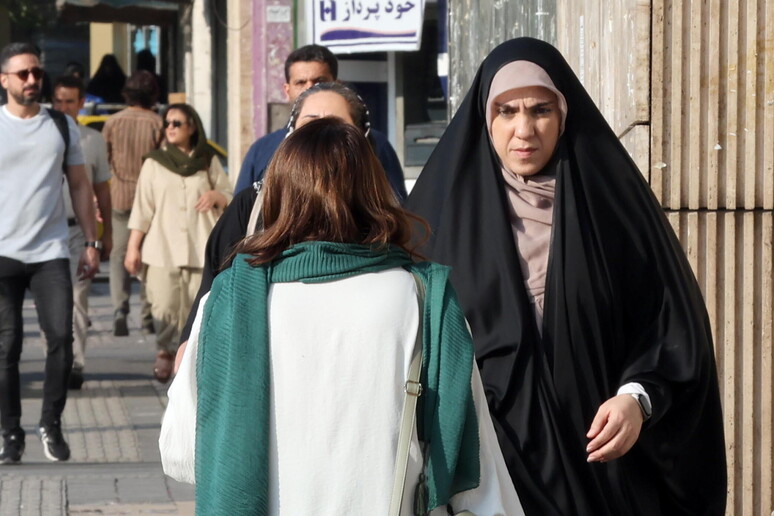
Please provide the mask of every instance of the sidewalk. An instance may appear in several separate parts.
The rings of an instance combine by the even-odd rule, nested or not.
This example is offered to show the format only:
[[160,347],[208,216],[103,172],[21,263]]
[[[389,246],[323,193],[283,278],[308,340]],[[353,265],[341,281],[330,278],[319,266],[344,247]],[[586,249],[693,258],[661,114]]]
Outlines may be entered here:
[[194,486],[179,483],[163,475],[158,448],[160,422],[166,402],[166,385],[159,384],[152,376],[155,348],[153,336],[144,336],[139,329],[138,285],[134,284],[128,337],[114,337],[112,333],[112,310],[107,282],[93,282],[90,300],[90,316],[92,320],[86,355],[85,381],[81,391],[70,391],[62,421],[65,438],[71,446],[72,456],[68,462],[52,463],[46,459],[35,431],[40,416],[45,348],[39,332],[34,305],[28,295],[24,305],[25,340],[21,366],[23,425],[26,432],[26,450],[20,465],[0,466],[0,514],[4,516],[103,515],[194,515]]

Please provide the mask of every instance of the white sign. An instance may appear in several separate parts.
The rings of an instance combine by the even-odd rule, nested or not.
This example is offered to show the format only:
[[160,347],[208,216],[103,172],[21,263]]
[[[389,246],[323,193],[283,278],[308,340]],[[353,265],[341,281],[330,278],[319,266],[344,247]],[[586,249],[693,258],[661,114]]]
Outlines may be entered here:
[[274,5],[266,6],[266,21],[270,23],[291,23],[291,6]]
[[419,49],[421,41],[421,33],[425,0],[311,0],[306,4],[310,6],[308,16],[312,38],[314,43],[328,47],[333,53],[344,53],[386,51],[410,51]]

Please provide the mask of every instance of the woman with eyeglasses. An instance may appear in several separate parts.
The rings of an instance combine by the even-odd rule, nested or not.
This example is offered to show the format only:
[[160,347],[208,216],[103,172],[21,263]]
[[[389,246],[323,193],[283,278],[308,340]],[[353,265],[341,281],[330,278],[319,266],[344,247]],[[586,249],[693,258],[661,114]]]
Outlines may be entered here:
[[160,148],[145,155],[129,222],[131,232],[124,264],[129,273],[144,276],[155,329],[158,351],[153,374],[159,382],[166,383],[172,374],[180,333],[201,282],[205,243],[216,222],[231,199],[231,186],[218,159],[209,146],[200,118],[194,109],[186,104],[172,104],[167,108],[164,118],[165,141]]

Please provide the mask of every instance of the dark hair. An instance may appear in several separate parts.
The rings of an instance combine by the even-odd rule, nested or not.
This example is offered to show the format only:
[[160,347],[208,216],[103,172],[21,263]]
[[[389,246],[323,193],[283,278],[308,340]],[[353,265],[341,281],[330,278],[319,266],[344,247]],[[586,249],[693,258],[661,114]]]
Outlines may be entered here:
[[277,150],[267,170],[264,189],[263,217],[265,230],[242,241],[235,252],[253,254],[250,264],[257,265],[269,262],[291,246],[305,241],[323,241],[381,246],[395,245],[409,252],[413,219],[428,227],[425,222],[401,207],[391,188],[381,165],[364,135],[359,129],[334,117],[325,117],[308,123],[287,137]]
[[198,143],[200,130],[197,123],[198,117],[193,107],[184,103],[176,103],[168,106],[163,112],[162,117],[165,121],[168,113],[172,110],[177,110],[182,112],[186,116],[189,126],[193,126],[196,130],[191,136],[189,144],[194,149]]
[[338,62],[336,57],[328,48],[320,45],[312,44],[298,48],[289,54],[285,62],[285,74],[286,82],[290,83],[290,69],[291,65],[297,62],[319,62],[327,65],[334,80],[338,77]]
[[61,87],[68,88],[76,88],[78,91],[78,98],[80,99],[84,98],[85,94],[85,88],[82,80],[75,76],[69,76],[65,75],[57,78],[54,82],[53,87],[53,91],[55,92],[57,88]]
[[85,78],[85,71],[84,66],[80,63],[76,61],[71,61],[67,63],[64,71],[63,76],[76,76],[82,80]]
[[0,52],[0,71],[5,72],[9,60],[17,55],[32,54],[39,58],[40,58],[40,53],[36,46],[25,42],[13,42],[6,45]]
[[136,68],[139,70],[146,70],[151,72],[155,74],[156,70],[156,58],[153,54],[151,50],[146,48],[138,52],[136,56]]
[[349,107],[349,113],[355,125],[361,129],[367,137],[370,131],[370,124],[369,111],[364,101],[355,91],[344,84],[339,82],[332,82],[330,83],[319,83],[302,92],[297,98],[293,105],[288,125],[288,129],[291,133],[295,128],[298,116],[307,98],[316,93],[324,91],[329,91],[337,94],[344,98]]
[[138,70],[131,75],[127,81],[122,91],[122,94],[127,104],[131,106],[140,106],[148,109],[154,106],[158,98],[159,92],[159,86],[154,74],[146,70]]
[[104,102],[111,103],[121,103],[123,100],[122,93],[126,80],[126,76],[117,59],[113,54],[105,54],[102,59],[87,88],[87,92],[93,95],[100,97]]

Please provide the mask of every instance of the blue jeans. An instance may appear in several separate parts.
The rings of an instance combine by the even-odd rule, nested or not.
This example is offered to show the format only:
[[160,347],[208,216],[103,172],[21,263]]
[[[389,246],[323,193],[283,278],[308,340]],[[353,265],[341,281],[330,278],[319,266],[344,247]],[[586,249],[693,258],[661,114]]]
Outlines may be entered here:
[[0,255],[0,425],[4,433],[20,431],[21,409],[19,362],[22,349],[23,329],[22,306],[26,289],[31,291],[36,307],[39,323],[46,340],[46,355],[42,410],[40,425],[45,426],[59,421],[66,402],[68,382],[73,360],[72,342],[73,298],[68,259],[59,259],[37,263],[27,264]]

